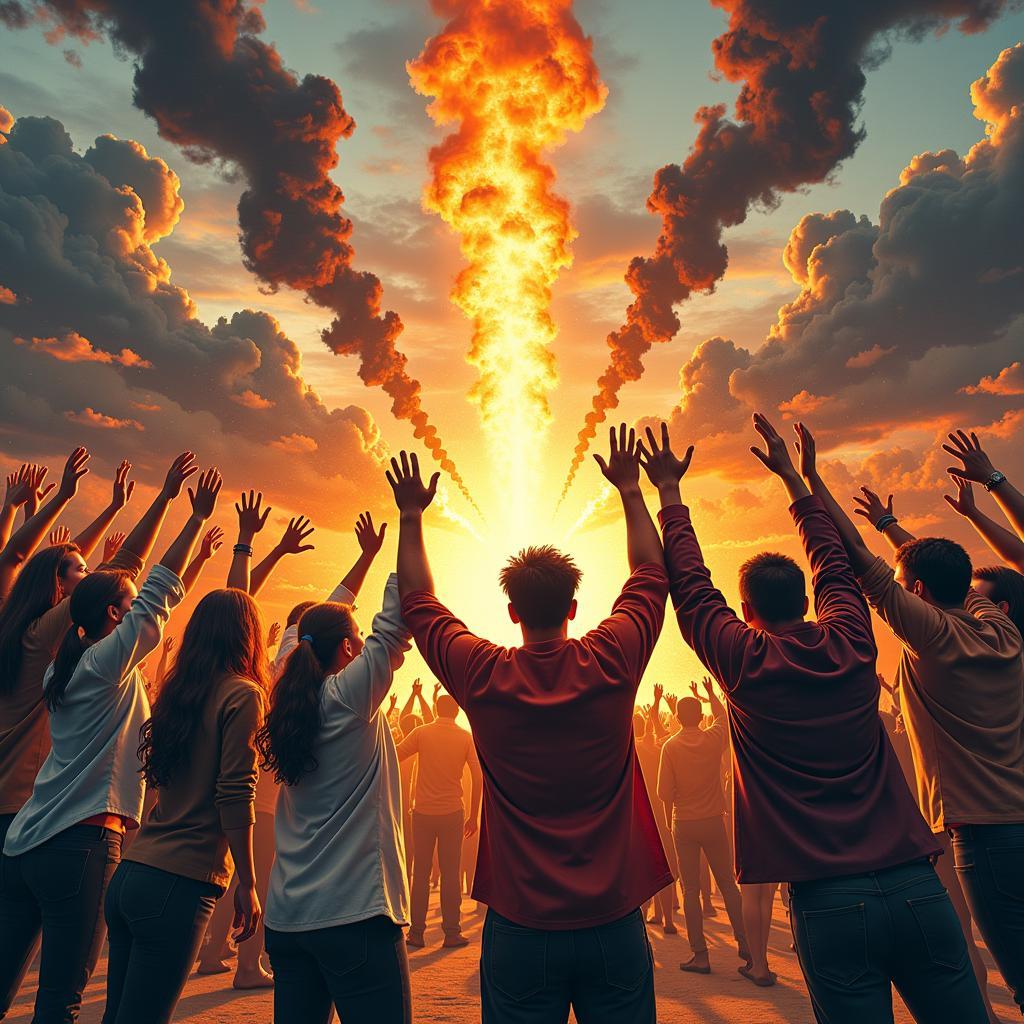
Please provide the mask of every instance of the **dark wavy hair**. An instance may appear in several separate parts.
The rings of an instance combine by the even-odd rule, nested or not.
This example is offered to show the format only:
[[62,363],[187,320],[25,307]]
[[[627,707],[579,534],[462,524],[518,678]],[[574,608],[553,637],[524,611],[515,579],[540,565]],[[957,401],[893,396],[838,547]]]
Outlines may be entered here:
[[908,582],[920,580],[928,590],[935,601],[946,606],[962,606],[970,588],[973,573],[971,560],[966,550],[956,542],[943,538],[927,537],[908,541],[897,550],[895,557],[896,563],[902,566]]
[[583,575],[571,557],[562,553],[551,545],[528,547],[511,558],[499,574],[499,582],[521,622],[528,628],[541,629],[559,627],[566,619]]
[[82,655],[88,646],[87,640],[99,639],[107,618],[108,609],[121,603],[133,582],[131,574],[122,570],[105,570],[92,573],[79,582],[70,598],[70,611],[72,625],[65,635],[55,657],[52,674],[46,686],[44,695],[48,709],[53,713],[62,703],[66,690]]
[[992,592],[989,598],[995,603],[1006,602],[1008,606],[1007,614],[1019,631],[1024,635],[1024,575],[1014,569],[1004,566],[988,566],[974,569],[973,579],[986,581],[992,584]]
[[287,659],[283,671],[272,688],[269,711],[264,726],[257,735],[257,745],[262,757],[261,770],[273,772],[278,783],[294,786],[305,775],[317,769],[318,763],[312,753],[321,725],[321,688],[341,644],[358,634],[350,606],[334,603],[316,604],[304,613],[298,623],[300,642]]
[[263,626],[257,603],[240,589],[220,589],[207,594],[196,607],[184,631],[175,663],[162,685],[150,718],[142,727],[138,755],[142,766],[140,770],[147,783],[155,787],[166,786],[187,766],[194,735],[214,683],[225,675],[235,675],[252,681],[266,693],[269,675]]
[[21,667],[24,634],[32,623],[57,605],[63,597],[59,579],[67,572],[72,553],[80,553],[77,544],[67,543],[52,546],[38,552],[24,564],[6,601],[0,607],[0,695],[12,693]]

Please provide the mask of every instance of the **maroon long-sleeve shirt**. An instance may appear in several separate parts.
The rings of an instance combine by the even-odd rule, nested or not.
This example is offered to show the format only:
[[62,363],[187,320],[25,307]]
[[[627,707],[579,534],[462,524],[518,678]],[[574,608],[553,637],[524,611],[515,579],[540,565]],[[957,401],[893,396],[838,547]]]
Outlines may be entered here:
[[607,619],[581,639],[555,640],[506,649],[475,636],[430,593],[412,593],[403,600],[403,616],[426,662],[467,714],[472,729],[484,780],[481,834],[473,897],[516,923],[539,929],[560,930],[599,926],[628,914],[672,881],[635,750],[631,723],[636,692],[661,630],[669,583],[662,565],[641,565],[630,577]]
[[734,771],[734,820],[737,879],[745,883],[810,880],[879,870],[934,854],[939,849],[916,806],[878,714],[879,686],[876,673],[876,650],[869,613],[837,531],[819,499],[809,495],[790,506],[812,568],[816,621],[803,622],[773,633],[748,627],[730,608],[711,580],[685,505],[663,508],[661,518],[673,602],[682,636],[724,689],[728,700]]

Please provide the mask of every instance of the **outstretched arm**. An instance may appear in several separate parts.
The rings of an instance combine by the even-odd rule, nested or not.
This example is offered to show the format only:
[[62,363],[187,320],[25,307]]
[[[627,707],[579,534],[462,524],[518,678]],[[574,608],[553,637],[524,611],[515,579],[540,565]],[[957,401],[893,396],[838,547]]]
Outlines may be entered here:
[[53,498],[48,501],[16,531],[0,553],[0,597],[5,597],[9,592],[19,568],[30,557],[65,507],[76,496],[81,478],[89,472],[87,464],[91,455],[83,446],[72,451],[65,465],[61,482]]
[[961,462],[962,466],[947,468],[950,475],[964,480],[979,483],[988,489],[1020,538],[1024,541],[1024,495],[1001,473],[997,471],[980,444],[976,434],[971,432],[969,436],[962,429],[948,435],[951,444],[943,444],[943,449]]
[[186,451],[176,458],[169,469],[163,486],[151,505],[121,545],[122,550],[133,553],[144,565],[151,554],[168,509],[173,501],[178,497],[186,480],[198,471],[195,456],[191,451]]
[[214,526],[207,531],[202,540],[196,553],[186,568],[181,578],[187,595],[192,590],[207,563],[222,545],[223,531],[218,527]]
[[126,505],[134,492],[135,482],[127,479],[132,466],[126,459],[118,466],[115,476],[111,501],[93,522],[83,529],[75,540],[84,559],[88,559],[102,539],[118,514]]
[[617,490],[622,502],[626,526],[628,563],[631,571],[635,571],[639,566],[652,563],[664,564],[664,553],[660,538],[640,489],[639,476],[643,445],[637,443],[634,429],[622,423],[618,429],[610,428],[610,453],[607,461],[599,454],[594,455],[603,475]]
[[856,527],[835,499],[818,473],[816,466],[816,447],[812,436],[802,423],[797,423],[794,428],[798,438],[797,445],[801,458],[801,473],[812,493],[820,499],[826,512],[836,528],[854,571],[858,576],[865,572],[875,561],[875,557],[865,543]]
[[423,484],[417,455],[401,451],[399,460],[391,458],[391,469],[385,474],[392,488],[400,516],[397,570],[400,596],[404,599],[407,595],[419,592],[434,594],[434,584],[425,546],[422,527],[423,512],[434,499],[440,474],[434,473],[428,486]]
[[654,695],[654,700],[648,718],[653,733],[657,741],[662,740],[667,733],[661,719],[661,704],[664,694],[664,687],[660,684],[655,684],[653,689]]
[[6,487],[3,505],[0,509],[0,551],[5,546],[11,535],[16,518],[18,508],[26,505],[30,498],[32,473],[34,468],[29,464],[23,464],[17,471],[8,475],[6,479]]
[[253,539],[264,527],[271,510],[271,507],[262,508],[263,493],[250,490],[247,496],[244,490],[235,507],[239,522],[238,538],[234,549],[226,583],[226,588],[242,590],[249,594],[251,585],[250,573],[253,553]]
[[710,706],[713,717],[719,721],[725,721],[726,711],[725,707],[716,695],[711,677],[705,676],[702,681],[707,696],[706,698]]
[[216,469],[209,469],[199,477],[195,492],[190,488],[188,493],[193,510],[178,535],[158,563],[180,578],[188,561],[191,557],[196,541],[207,520],[212,516],[222,484],[221,476]]
[[754,428],[764,441],[765,451],[751,445],[749,450],[767,469],[778,477],[784,486],[791,503],[810,495],[808,487],[794,466],[786,443],[763,414],[755,413],[753,417]]
[[355,532],[360,551],[358,558],[342,581],[341,586],[350,592],[353,596],[357,596],[361,588],[377,554],[381,549],[387,529],[387,523],[382,524],[379,531],[375,529],[371,514],[365,511],[359,517],[355,525]]
[[315,549],[313,545],[304,543],[314,531],[308,518],[300,516],[290,520],[279,542],[258,565],[252,569],[249,592],[252,596],[256,596],[267,581],[281,559],[288,554],[298,554]]
[[944,495],[945,501],[960,515],[967,519],[995,554],[1020,572],[1024,572],[1024,542],[1016,534],[997,523],[978,509],[975,501],[972,482],[956,475],[952,476],[957,491],[956,496]]
[[889,495],[887,501],[883,504],[879,495],[866,486],[861,486],[861,495],[854,495],[853,500],[857,506],[854,513],[865,518],[870,524],[882,533],[893,550],[897,550],[904,544],[915,539],[913,535],[900,525],[893,511],[893,495]]

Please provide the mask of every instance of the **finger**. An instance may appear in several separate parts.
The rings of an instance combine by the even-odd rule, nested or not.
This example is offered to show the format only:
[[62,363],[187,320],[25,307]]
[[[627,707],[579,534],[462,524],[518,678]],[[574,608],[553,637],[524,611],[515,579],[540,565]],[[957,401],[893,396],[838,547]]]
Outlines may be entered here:
[[392,457],[390,461],[392,471],[396,480],[401,479],[402,473],[398,462],[396,458]]
[[607,474],[608,468],[607,464],[601,455],[597,453],[594,453],[593,456],[595,460],[601,469],[602,473]]
[[429,492],[431,499],[435,496],[440,476],[440,472],[436,472],[432,475],[429,487]]
[[952,454],[959,454],[962,450],[962,443],[957,435],[953,433],[947,435],[949,439],[958,450]]
[[975,432],[970,432],[970,437],[973,444],[974,450],[980,451],[981,447],[980,442]]
[[962,453],[957,449],[947,444],[944,444],[940,447],[949,454],[959,458],[962,457]]
[[417,453],[412,453],[411,458],[411,467],[413,475],[417,478],[420,478],[420,471],[418,457]]
[[651,456],[642,440],[637,442],[636,449],[636,455],[641,464],[646,466],[650,463]]
[[[657,443],[652,429],[648,426],[646,429],[646,436],[649,447],[649,451],[653,453],[657,451]],[[643,447],[642,442],[641,443],[641,447]]]
[[628,452],[635,452],[636,444],[635,428],[630,428],[628,436]]
[[402,469],[403,473],[403,477],[408,477],[410,474],[410,467],[408,453],[403,449],[400,454]]
[[687,450],[682,461],[682,469],[684,473],[688,470],[690,464],[695,450],[694,446],[690,445]]
[[393,490],[397,490],[397,483],[390,470],[388,470],[384,473],[389,484]]
[[662,441],[662,447],[664,451],[668,450],[670,445],[669,430],[667,422],[663,421],[661,425]]
[[964,479],[965,481],[968,479],[964,474],[964,470],[958,467],[947,467],[946,470],[947,474],[957,479]]
[[953,497],[949,495],[943,495],[944,500],[956,511],[959,512],[959,502]]
[[126,490],[126,496],[129,500],[131,498],[135,489],[136,483],[133,479],[133,481],[128,482]]
[[755,446],[751,446],[749,450],[765,467],[769,467],[769,462],[768,455],[764,452],[763,452]]
[[609,428],[610,442],[610,452],[612,457],[614,457],[618,450],[616,430],[614,426]]

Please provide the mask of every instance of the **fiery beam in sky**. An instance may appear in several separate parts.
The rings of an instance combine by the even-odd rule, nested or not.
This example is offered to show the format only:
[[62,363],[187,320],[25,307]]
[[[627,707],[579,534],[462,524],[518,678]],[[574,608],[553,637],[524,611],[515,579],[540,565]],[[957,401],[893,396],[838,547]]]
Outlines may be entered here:
[[[550,345],[557,331],[550,315],[551,288],[559,272],[571,263],[570,244],[575,236],[567,202],[553,192],[555,173],[545,156],[603,106],[607,92],[593,59],[591,43],[574,17],[571,0],[439,0],[433,6],[451,19],[407,68],[415,90],[434,99],[427,111],[437,124],[458,126],[430,154],[432,177],[425,194],[425,206],[438,213],[457,234],[467,265],[457,278],[451,297],[473,323],[469,361],[480,373],[470,397],[478,404],[495,465],[503,467],[501,489],[514,499],[524,499],[536,485],[537,458],[551,419],[547,395],[558,381]],[[526,510],[509,506],[513,518]]]

